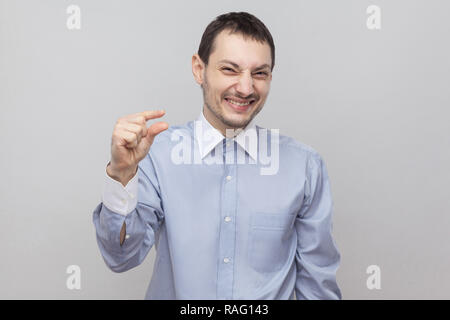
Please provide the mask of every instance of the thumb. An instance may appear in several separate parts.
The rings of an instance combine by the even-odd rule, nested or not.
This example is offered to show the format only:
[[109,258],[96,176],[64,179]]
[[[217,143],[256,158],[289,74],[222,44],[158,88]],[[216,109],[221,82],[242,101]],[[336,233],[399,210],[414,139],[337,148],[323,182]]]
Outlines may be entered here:
[[169,127],[168,123],[161,121],[162,122],[157,122],[151,125],[147,130],[147,134],[145,137],[145,138],[150,144],[154,142],[153,141],[156,135],[157,135],[168,128]]

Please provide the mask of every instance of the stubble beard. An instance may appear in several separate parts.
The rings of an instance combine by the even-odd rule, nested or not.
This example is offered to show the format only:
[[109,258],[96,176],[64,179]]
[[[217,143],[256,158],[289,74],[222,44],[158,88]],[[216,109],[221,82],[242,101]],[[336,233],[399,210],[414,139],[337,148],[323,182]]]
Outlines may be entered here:
[[[237,129],[246,127],[257,114],[262,110],[263,104],[261,101],[258,101],[259,104],[256,109],[253,110],[249,118],[239,122],[228,119],[224,116],[223,111],[221,106],[222,102],[221,100],[216,102],[213,106],[210,102],[209,95],[210,91],[207,79],[205,73],[204,82],[201,86],[203,93],[204,103],[211,113],[221,122],[228,128]],[[214,101],[214,96],[210,98]]]

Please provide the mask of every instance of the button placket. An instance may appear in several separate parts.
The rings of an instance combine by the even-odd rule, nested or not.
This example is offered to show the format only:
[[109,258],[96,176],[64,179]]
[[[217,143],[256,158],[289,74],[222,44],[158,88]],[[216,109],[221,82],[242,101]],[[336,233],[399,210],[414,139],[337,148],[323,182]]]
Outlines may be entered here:
[[226,145],[225,138],[223,142],[224,172],[224,178],[222,188],[221,201],[222,205],[220,214],[221,216],[219,242],[219,254],[220,262],[218,268],[217,299],[232,299],[233,295],[234,262],[235,248],[235,239],[236,227],[234,223],[230,223],[235,215],[237,199],[236,191],[237,191],[236,167],[234,163],[228,163],[225,161],[226,153],[230,151],[235,146],[235,142],[231,140],[231,147]]

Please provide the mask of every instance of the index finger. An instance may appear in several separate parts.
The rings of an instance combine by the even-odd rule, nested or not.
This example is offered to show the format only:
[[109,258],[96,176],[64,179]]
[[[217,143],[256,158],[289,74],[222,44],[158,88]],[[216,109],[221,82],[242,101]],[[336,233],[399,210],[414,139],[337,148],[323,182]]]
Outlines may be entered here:
[[165,113],[165,110],[147,110],[149,111],[144,111],[139,115],[142,115],[145,119],[145,121],[149,121],[148,120],[162,117]]

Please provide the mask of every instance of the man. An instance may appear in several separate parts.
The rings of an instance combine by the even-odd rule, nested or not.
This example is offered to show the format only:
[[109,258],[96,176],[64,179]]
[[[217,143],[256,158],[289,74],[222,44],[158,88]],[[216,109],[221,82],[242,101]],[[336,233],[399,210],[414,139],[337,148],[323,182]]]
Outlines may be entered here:
[[194,78],[203,89],[204,105],[198,119],[179,126],[170,126],[161,120],[146,128],[146,121],[162,117],[165,111],[147,111],[126,116],[117,121],[112,135],[111,160],[106,169],[106,180],[102,201],[95,210],[93,216],[99,248],[108,267],[115,272],[123,272],[140,265],[154,244],[157,252],[153,275],[146,295],[148,299],[293,299],[295,291],[296,299],[341,299],[341,294],[335,279],[340,257],[332,237],[332,200],[326,167],[321,157],[314,149],[293,139],[255,125],[255,116],[261,111],[269,92],[275,58],[275,50],[272,37],[262,22],[252,15],[242,12],[221,15],[208,25],[201,40],[198,53],[191,58]]

